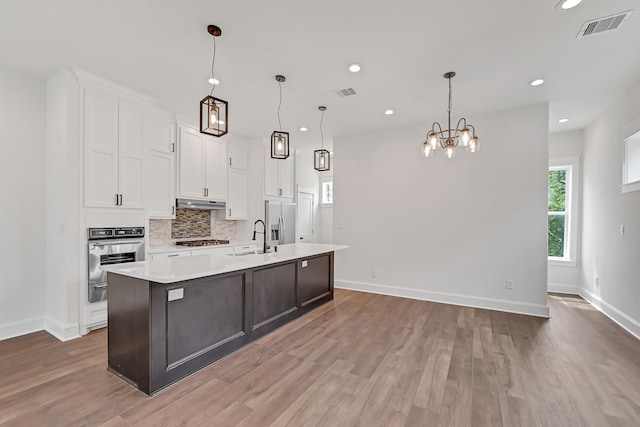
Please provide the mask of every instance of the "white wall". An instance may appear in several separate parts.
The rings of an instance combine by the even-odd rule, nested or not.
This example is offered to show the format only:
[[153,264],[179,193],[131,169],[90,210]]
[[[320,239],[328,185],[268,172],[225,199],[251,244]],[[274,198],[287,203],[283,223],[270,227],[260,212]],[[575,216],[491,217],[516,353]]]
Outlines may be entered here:
[[[584,130],[583,205],[581,294],[640,338],[640,191],[622,194],[620,188],[622,181],[623,139],[640,130],[640,82],[628,91]],[[624,235],[619,234],[621,224],[625,227]]]
[[[582,213],[581,212],[582,174],[582,168],[580,165],[580,176],[578,176],[578,187],[573,189],[578,193],[578,206],[574,207],[577,211],[577,218],[578,224],[576,236],[573,236],[577,239],[576,250],[577,254],[576,265],[550,262],[548,269],[549,292],[564,292],[578,294],[580,283],[581,268],[580,264],[581,240],[581,230],[580,226]],[[583,133],[581,129],[572,131],[551,133],[549,136],[549,155],[550,159],[556,157],[579,156],[582,160],[583,154]]]
[[[415,298],[547,316],[547,228],[548,108],[546,104],[467,117],[475,125],[483,147],[475,156],[462,151],[452,160],[446,160],[440,150],[435,158],[425,159],[419,155],[426,131],[424,124],[343,138],[335,138],[334,151],[341,163],[334,171],[334,242],[351,246],[336,254],[336,286]],[[512,290],[505,289],[506,279],[515,281]],[[372,277],[371,271],[376,269],[377,277]]]
[[0,67],[0,141],[3,153],[0,157],[0,183],[2,198],[0,229],[2,244],[0,248],[0,270],[2,274],[0,281],[0,339],[43,329],[45,308],[45,212],[44,207],[45,185],[45,83],[18,73],[8,68]]
[[46,194],[43,207],[46,211],[46,259],[46,329],[61,340],[77,337],[79,333],[78,315],[81,256],[86,257],[80,251],[79,240],[81,223],[79,213],[80,194],[79,157],[81,153],[79,139],[79,87],[76,77],[66,68],[47,81],[46,140]]

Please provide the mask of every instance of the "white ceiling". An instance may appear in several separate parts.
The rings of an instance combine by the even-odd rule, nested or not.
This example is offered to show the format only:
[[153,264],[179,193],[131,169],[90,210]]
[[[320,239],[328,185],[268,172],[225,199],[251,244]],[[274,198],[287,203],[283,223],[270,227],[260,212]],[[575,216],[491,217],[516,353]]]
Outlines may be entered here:
[[[451,70],[458,72],[453,81],[453,118],[543,102],[550,102],[550,131],[582,128],[640,78],[640,11],[636,11],[618,30],[575,40],[584,21],[639,7],[639,0],[587,0],[568,12],[555,7],[558,0],[517,1],[511,0],[397,0],[393,2],[376,0],[268,0],[120,0],[100,1],[78,0],[1,0],[0,5],[0,63],[44,80],[66,66],[78,67],[154,97],[163,106],[182,115],[197,118],[198,103],[208,92],[213,39],[206,31],[207,24],[218,24],[224,33],[217,40],[216,76],[222,81],[215,95],[229,101],[229,131],[247,137],[268,136],[277,126],[278,85],[273,76],[284,73],[282,119],[294,146],[319,143],[319,104],[328,106],[323,125],[325,138],[424,122],[425,133],[433,121],[446,119],[447,85],[441,74]],[[358,95],[340,98],[334,90],[353,87]],[[526,83],[537,77],[547,77],[547,84],[534,88]],[[346,66],[353,61],[363,65],[359,74],[348,73]],[[562,126],[556,122],[561,116],[572,119]],[[388,107],[396,111],[391,117],[382,114]],[[306,135],[297,130],[301,125],[310,128]]]

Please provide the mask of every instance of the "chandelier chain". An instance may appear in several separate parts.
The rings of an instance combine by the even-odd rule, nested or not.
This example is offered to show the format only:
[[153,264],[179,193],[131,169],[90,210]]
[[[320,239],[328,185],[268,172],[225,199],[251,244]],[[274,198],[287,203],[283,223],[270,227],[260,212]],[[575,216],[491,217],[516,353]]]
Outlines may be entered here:
[[451,79],[450,77],[448,78],[449,84],[449,94],[448,107],[448,111],[450,114],[452,107],[452,88]]
[[[214,36],[213,39],[213,51],[211,67],[211,77],[213,81],[215,79],[214,74],[214,68],[216,53],[216,36]],[[214,81],[212,84],[212,88],[210,92],[210,96],[212,96],[216,86],[217,86]]]

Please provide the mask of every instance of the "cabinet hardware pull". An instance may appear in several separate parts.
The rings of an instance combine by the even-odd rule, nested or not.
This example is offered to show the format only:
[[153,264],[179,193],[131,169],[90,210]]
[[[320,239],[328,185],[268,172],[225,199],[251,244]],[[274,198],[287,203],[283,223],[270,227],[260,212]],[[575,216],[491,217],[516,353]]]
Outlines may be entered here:
[[180,255],[178,254],[171,254],[167,255],[167,257],[177,257]]
[[284,191],[280,188],[279,190],[278,188],[279,194],[279,196],[282,196],[283,192]]
[[123,198],[122,194],[119,195],[120,199],[120,206],[124,205],[123,204]]
[[232,159],[230,156],[229,161],[229,166],[232,166]]
[[175,143],[172,143],[170,144],[171,148],[171,152],[174,153],[175,153]]
[[115,206],[118,206],[118,202],[119,200],[118,194],[115,194]]
[[231,217],[231,209],[229,209],[229,217]]
[[172,215],[175,215],[175,206],[172,206]]

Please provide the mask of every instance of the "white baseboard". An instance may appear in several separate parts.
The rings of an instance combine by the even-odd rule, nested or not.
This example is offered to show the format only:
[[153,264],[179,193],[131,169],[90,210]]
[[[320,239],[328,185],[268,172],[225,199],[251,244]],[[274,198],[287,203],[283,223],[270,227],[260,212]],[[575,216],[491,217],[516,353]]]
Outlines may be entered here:
[[79,323],[69,324],[63,324],[56,320],[49,317],[45,319],[45,330],[62,342],[81,337],[80,336],[79,331]]
[[548,283],[548,292],[576,295],[580,295],[580,287],[575,285],[570,285],[555,283]]
[[30,319],[18,322],[8,323],[9,324],[0,325],[0,340],[3,340],[43,330],[45,322],[43,318],[36,318],[34,319]]
[[549,318],[549,306],[512,301],[478,297],[455,294],[444,293],[406,288],[394,287],[383,285],[343,280],[334,280],[334,286],[338,288],[414,299],[478,308]]
[[579,295],[616,323],[635,337],[640,340],[640,322],[632,318],[612,305],[603,300],[597,295],[583,288],[579,288]]

